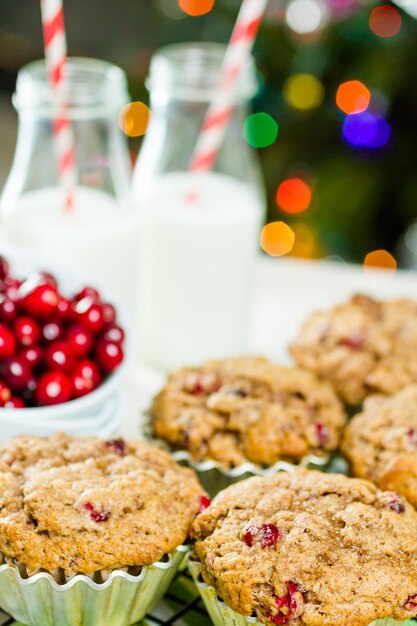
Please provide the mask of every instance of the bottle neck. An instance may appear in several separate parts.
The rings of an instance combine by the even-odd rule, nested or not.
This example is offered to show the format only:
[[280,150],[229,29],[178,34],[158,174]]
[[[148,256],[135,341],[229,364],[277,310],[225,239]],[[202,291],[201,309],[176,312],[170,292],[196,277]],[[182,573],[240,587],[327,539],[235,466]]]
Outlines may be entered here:
[[65,106],[65,116],[71,120],[88,120],[116,116],[121,108],[129,99],[125,73],[119,68],[109,63],[100,60],[70,57],[65,67],[63,80],[58,99],[50,84],[47,67],[44,61],[36,61],[27,65],[19,72],[13,102],[21,117],[44,118],[56,119],[62,112],[62,107]]

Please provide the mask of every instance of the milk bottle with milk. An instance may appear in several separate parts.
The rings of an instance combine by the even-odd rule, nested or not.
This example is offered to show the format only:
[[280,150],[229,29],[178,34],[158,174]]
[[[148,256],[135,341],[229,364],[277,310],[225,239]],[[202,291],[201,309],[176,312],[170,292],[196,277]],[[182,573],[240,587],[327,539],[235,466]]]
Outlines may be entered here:
[[152,60],[149,82],[151,93],[152,120],[134,172],[133,190],[140,217],[139,332],[142,357],[147,363],[163,368],[197,364],[204,359],[239,355],[247,351],[253,296],[254,277],[259,235],[264,215],[264,191],[255,154],[243,138],[242,127],[248,112],[248,102],[257,90],[253,60],[245,67],[236,96],[236,106],[213,172],[190,174],[187,170],[205,114],[217,83],[224,47],[213,44],[181,44],[162,49]]

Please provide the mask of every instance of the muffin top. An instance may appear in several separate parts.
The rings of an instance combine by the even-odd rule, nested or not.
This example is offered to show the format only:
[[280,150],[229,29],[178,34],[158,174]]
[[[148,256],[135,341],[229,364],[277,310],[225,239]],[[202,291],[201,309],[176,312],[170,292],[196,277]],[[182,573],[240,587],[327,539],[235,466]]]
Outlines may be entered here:
[[373,393],[393,394],[408,385],[417,381],[417,362],[415,355],[417,348],[417,302],[409,299],[401,299],[389,301],[379,301],[364,295],[355,295],[347,302],[336,306],[329,311],[313,313],[305,322],[298,336],[292,344],[290,350],[298,365],[313,372],[323,379],[330,381],[342,399],[348,404],[353,406],[361,403],[365,397]]
[[48,438],[36,437],[19,437],[0,445],[0,553],[25,565],[30,573],[40,568],[53,572],[61,567],[67,575],[151,564],[172,550],[186,539],[190,525],[198,510],[202,489],[192,471],[178,466],[167,453],[141,443],[129,442],[119,439],[106,441],[93,437],[70,437],[61,433]]
[[374,620],[387,617],[403,620],[417,615],[417,513],[405,500],[393,493],[380,491],[369,481],[299,469],[291,473],[280,473],[272,476],[251,478],[231,486],[216,496],[211,505],[195,519],[190,533],[196,540],[196,556],[202,562],[202,577],[232,609],[244,615],[254,615],[263,623],[288,624],[292,626],[367,626]]
[[165,440],[174,448],[188,450],[195,461],[214,459],[225,467],[232,467],[249,461],[262,465],[271,465],[280,460],[298,461],[309,453],[319,453],[332,450],[337,447],[345,419],[342,407],[330,386],[317,380],[311,373],[275,365],[262,358],[249,357],[223,360],[208,361],[199,368],[184,368],[172,373],[166,385],[154,400],[152,412],[154,434]]
[[342,450],[350,465],[352,473],[356,476],[370,479],[384,489],[394,490],[406,497],[417,508],[417,385],[412,385],[391,397],[380,396],[370,397],[365,403],[364,411],[353,418],[345,432],[342,444]]

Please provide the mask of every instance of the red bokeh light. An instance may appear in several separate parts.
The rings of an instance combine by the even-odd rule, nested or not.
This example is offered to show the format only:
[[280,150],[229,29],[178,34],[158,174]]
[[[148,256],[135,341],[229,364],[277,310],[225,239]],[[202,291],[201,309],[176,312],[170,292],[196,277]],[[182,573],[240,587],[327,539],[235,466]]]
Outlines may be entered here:
[[382,5],[373,9],[370,14],[369,23],[370,28],[374,34],[382,38],[389,38],[399,33],[402,23],[402,17],[398,10],[389,5]]
[[290,214],[295,214],[304,211],[309,207],[312,197],[312,191],[305,181],[299,178],[291,178],[283,181],[278,187],[276,197],[276,202],[279,208],[283,211]]

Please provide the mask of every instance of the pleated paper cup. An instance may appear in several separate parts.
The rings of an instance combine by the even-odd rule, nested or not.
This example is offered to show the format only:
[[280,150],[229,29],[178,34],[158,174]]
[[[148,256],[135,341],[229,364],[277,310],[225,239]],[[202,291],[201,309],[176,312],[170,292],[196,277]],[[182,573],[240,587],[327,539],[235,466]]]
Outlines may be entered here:
[[76,575],[67,580],[62,572],[58,573],[39,572],[29,575],[23,565],[3,559],[0,569],[0,607],[15,619],[27,626],[128,626],[142,619],[157,603],[164,594],[178,569],[183,563],[188,547],[181,545],[163,559],[143,568],[129,568],[105,572],[98,572],[93,575]]
[[267,467],[263,467],[250,462],[244,463],[232,468],[228,468],[215,461],[210,460],[199,462],[194,461],[191,455],[186,451],[176,451],[171,453],[176,462],[182,465],[186,465],[194,470],[198,477],[200,482],[211,497],[214,497],[218,492],[235,483],[254,476],[269,476],[283,471],[290,472],[300,467],[311,469],[323,469],[329,464],[331,457],[330,453],[322,456],[310,455],[303,458],[300,462],[296,464],[284,461],[278,461],[274,465]]
[[177,463],[190,467],[195,471],[201,484],[212,499],[218,492],[235,483],[254,476],[269,476],[282,471],[290,472],[300,467],[323,470],[329,465],[332,459],[332,453],[324,453],[320,455],[309,454],[296,463],[292,463],[281,460],[270,466],[264,467],[249,461],[229,469],[213,459],[199,462],[195,461],[187,450],[174,450],[163,440],[153,436],[150,414],[146,414],[143,426],[143,434],[146,441],[153,445],[168,451]]
[[[248,617],[240,614],[229,607],[222,601],[218,598],[217,593],[214,587],[203,582],[201,578],[201,564],[189,557],[188,560],[188,568],[192,576],[201,596],[207,611],[209,614],[214,626],[266,626],[253,617]],[[380,619],[372,622],[369,626],[416,626],[416,622],[412,620],[399,621],[389,618]]]

